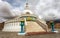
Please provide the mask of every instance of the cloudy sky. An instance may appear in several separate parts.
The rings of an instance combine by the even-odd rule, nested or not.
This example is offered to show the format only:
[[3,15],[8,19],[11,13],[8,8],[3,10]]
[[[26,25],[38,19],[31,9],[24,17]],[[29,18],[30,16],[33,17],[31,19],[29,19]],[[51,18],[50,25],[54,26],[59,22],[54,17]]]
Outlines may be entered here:
[[43,19],[48,20],[60,19],[60,0],[0,0],[0,22],[3,22],[10,18],[20,15],[24,9],[24,6],[26,2],[28,2],[31,8],[30,9],[33,13],[34,11],[34,14],[38,15],[40,19],[42,16]]

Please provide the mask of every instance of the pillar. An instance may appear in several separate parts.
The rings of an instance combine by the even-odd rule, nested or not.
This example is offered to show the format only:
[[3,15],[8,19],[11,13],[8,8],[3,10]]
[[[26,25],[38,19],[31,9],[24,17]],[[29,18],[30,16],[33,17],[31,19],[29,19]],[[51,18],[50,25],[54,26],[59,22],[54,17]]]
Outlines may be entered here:
[[52,20],[51,25],[52,32],[54,32],[55,31],[54,26],[54,22]]
[[24,30],[25,22],[23,21],[22,20],[20,25],[21,27],[21,32],[19,33],[24,33],[25,31]]

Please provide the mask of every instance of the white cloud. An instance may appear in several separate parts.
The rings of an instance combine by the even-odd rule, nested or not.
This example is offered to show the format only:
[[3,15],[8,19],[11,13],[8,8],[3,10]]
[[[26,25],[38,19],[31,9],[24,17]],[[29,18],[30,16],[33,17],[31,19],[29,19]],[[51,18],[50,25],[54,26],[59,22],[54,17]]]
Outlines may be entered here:
[[5,16],[9,16],[10,15],[10,11],[12,7],[11,6],[8,2],[2,1],[0,3],[0,16],[3,16],[1,15]]
[[4,22],[8,19],[6,19],[2,17],[0,17],[0,23]]
[[12,7],[8,2],[0,0],[0,22],[6,21],[7,20],[3,17],[10,17],[11,16],[10,11]]
[[[59,7],[52,6],[56,4],[55,1],[56,0],[40,0],[38,4],[36,6],[36,10],[35,10],[37,14],[37,15],[41,15],[44,19],[49,20],[60,19],[59,15],[60,16],[59,10],[58,12],[58,9],[54,9],[57,8]],[[54,7],[55,7],[56,8],[54,8]]]
[[[20,15],[21,11],[20,12],[20,7],[15,7],[15,8],[11,6],[13,5],[9,5],[11,4],[5,1],[0,0],[0,22],[5,22],[3,21],[10,18],[9,17],[11,18],[12,17],[14,17]],[[18,1],[16,0],[17,4],[19,0]],[[21,9],[23,9],[22,7]],[[20,0],[20,2],[21,2],[21,1]],[[20,4],[20,3],[19,2],[19,4]],[[5,19],[5,18],[6,18],[7,19]]]
[[16,9],[12,9],[11,12],[12,16],[20,16],[21,14],[21,12],[19,8],[14,8]]

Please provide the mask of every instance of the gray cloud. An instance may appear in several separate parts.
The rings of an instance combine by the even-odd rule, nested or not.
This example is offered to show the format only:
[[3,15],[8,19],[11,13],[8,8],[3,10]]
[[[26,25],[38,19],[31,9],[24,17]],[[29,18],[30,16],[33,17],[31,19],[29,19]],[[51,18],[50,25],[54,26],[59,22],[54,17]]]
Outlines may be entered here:
[[[60,0],[28,0],[28,2],[30,5],[32,7],[29,9],[32,10],[33,13],[39,16],[39,19],[40,17],[46,20],[54,20],[54,19],[60,19]],[[8,17],[14,17],[20,15],[22,12],[20,12],[24,10],[24,5],[25,5],[24,3],[27,1],[24,2],[22,0],[21,1],[20,0],[16,0],[16,3],[12,3],[12,4],[5,1],[0,1],[0,22],[3,22],[2,19],[4,20],[5,19],[6,20],[5,17],[9,18]],[[19,4],[17,5],[17,4]],[[20,1],[20,2],[19,1]],[[15,6],[16,5],[16,6]]]

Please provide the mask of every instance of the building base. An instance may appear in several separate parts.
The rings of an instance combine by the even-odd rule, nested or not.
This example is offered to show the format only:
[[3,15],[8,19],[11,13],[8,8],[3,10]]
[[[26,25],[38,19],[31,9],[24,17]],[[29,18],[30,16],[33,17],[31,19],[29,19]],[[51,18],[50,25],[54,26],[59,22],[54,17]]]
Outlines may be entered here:
[[59,32],[57,31],[51,31],[57,33]]
[[27,33],[18,33],[18,35],[25,35]]
[[25,34],[29,36],[30,35],[40,35],[44,34],[42,35],[47,34],[57,34],[54,32],[30,32]]

